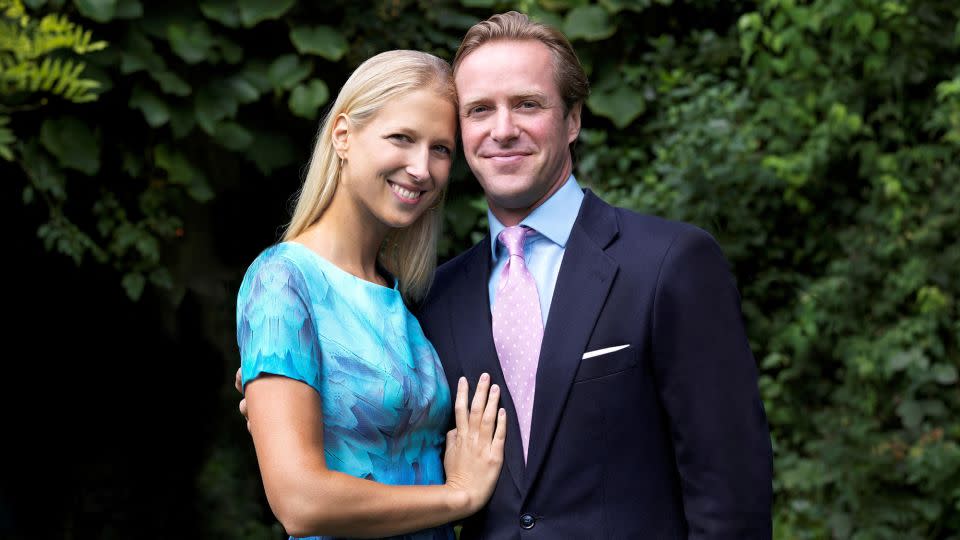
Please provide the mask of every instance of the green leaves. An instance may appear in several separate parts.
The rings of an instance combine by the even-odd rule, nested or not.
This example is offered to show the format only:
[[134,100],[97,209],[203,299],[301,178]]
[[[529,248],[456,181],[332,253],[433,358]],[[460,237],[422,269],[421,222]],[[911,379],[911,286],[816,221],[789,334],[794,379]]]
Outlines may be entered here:
[[73,0],[81,14],[98,22],[106,22],[113,18],[116,10],[117,0]]
[[586,104],[593,113],[608,118],[620,129],[627,127],[634,120],[646,111],[646,102],[643,95],[632,87],[629,81],[623,76],[623,72],[631,70],[620,66],[610,66],[601,74],[601,78],[596,82]]
[[573,9],[566,16],[562,30],[570,40],[581,39],[589,41],[595,41],[607,38],[614,34],[616,27],[610,20],[607,11],[602,7],[594,5],[580,6]]
[[301,157],[294,153],[295,144],[287,134],[280,132],[259,132],[255,138],[255,143],[250,146],[248,156],[254,163],[263,175],[268,175],[278,168],[291,164]]
[[73,116],[61,116],[47,119],[42,123],[40,134],[40,141],[46,150],[56,157],[62,166],[80,171],[88,175],[96,174],[100,167],[99,154],[99,137],[83,122]]
[[231,28],[235,28],[241,25],[241,15],[238,3],[234,0],[201,0],[199,3],[199,8],[205,16]]
[[207,59],[213,46],[216,42],[207,25],[201,20],[188,25],[172,24],[167,29],[167,36],[172,50],[187,62],[193,64],[200,62]]
[[279,90],[283,89],[287,90],[291,89],[305,79],[310,73],[313,65],[309,62],[301,63],[299,59],[296,55],[290,54],[278,57],[272,62],[267,71],[266,75],[275,90]]
[[74,0],[74,3],[81,14],[100,23],[105,23],[115,18],[124,19],[130,19],[142,16],[143,12],[143,8],[139,0]]
[[945,364],[938,364],[932,367],[932,376],[936,382],[942,385],[953,385],[957,383],[958,379],[958,371],[956,366]]
[[295,0],[236,0],[239,7],[239,17],[245,27],[252,27],[263,21],[278,18],[285,14],[295,4]]
[[217,142],[227,149],[233,151],[240,151],[249,147],[253,140],[253,135],[245,128],[241,124],[234,122],[223,122],[218,125],[213,135]]
[[167,104],[161,99],[141,86],[134,87],[128,106],[140,109],[149,125],[155,128],[159,127],[167,123],[170,118],[170,113]]
[[213,198],[214,194],[203,173],[188,160],[184,154],[165,145],[158,145],[154,151],[154,158],[157,166],[166,172],[168,181],[173,184],[185,187],[190,197],[199,202],[207,202]]
[[235,117],[240,101],[229,91],[229,87],[221,81],[215,81],[201,88],[194,101],[194,109],[197,122],[203,130],[210,134],[216,132],[216,126],[221,120]]
[[332,27],[322,25],[310,27],[296,27],[291,30],[290,37],[298,52],[305,54],[312,54],[321,56],[331,61],[337,61],[341,59],[348,49],[348,43],[341,33]]
[[8,126],[10,119],[8,116],[0,115],[0,157],[7,161],[11,161],[14,159],[12,150],[10,146],[16,139],[14,136],[13,132]]
[[291,93],[289,100],[289,107],[292,112],[298,116],[309,119],[315,119],[319,108],[328,100],[329,94],[328,88],[322,80],[316,79],[306,84],[302,84],[295,87]]
[[646,110],[645,100],[641,94],[625,84],[604,92],[594,92],[588,97],[587,104],[591,111],[612,121],[618,128],[623,129]]

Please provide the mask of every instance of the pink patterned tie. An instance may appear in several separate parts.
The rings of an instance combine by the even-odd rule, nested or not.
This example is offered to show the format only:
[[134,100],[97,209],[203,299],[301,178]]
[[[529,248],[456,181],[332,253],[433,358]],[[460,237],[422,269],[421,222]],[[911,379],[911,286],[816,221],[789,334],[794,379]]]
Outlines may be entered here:
[[517,412],[525,460],[527,455],[535,390],[536,374],[543,335],[543,325],[537,286],[525,263],[523,249],[525,237],[535,233],[532,229],[518,226],[506,227],[498,236],[498,240],[508,249],[509,257],[501,273],[492,314],[492,332],[504,377]]

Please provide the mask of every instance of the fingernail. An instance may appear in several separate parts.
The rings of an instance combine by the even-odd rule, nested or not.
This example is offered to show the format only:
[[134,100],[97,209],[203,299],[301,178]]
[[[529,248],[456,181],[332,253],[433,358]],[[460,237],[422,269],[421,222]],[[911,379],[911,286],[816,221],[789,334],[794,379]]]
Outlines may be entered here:
[[480,380],[485,382],[489,379],[489,375],[487,373],[483,373],[481,376]]
[[491,388],[491,392],[494,393],[499,391],[499,389],[498,385],[494,384]]
[[458,384],[462,384],[461,385],[466,383],[466,378],[463,376],[461,376],[458,381]]

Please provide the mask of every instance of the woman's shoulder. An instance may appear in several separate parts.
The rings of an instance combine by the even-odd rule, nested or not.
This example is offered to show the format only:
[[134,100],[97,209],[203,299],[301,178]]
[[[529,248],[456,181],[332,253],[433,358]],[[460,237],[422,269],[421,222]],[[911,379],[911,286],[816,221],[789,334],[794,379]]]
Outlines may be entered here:
[[248,267],[240,289],[240,298],[252,293],[254,289],[265,290],[295,292],[306,302],[308,298],[313,302],[323,300],[329,287],[329,282],[322,268],[311,263],[306,249],[292,242],[283,242],[269,247],[262,251]]

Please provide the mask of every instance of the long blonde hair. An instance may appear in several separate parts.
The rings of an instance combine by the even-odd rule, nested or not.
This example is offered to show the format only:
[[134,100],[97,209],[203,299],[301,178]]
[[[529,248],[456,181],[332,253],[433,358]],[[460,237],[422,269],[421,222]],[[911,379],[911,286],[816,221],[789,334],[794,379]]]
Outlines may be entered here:
[[[300,234],[320,217],[332,200],[338,184],[341,164],[333,145],[333,127],[338,116],[344,113],[358,129],[363,127],[391,100],[413,91],[431,88],[456,107],[456,95],[450,66],[446,61],[425,52],[406,50],[395,50],[378,54],[365,61],[351,74],[322,122],[304,183],[299,193],[291,221],[282,240],[289,240]],[[380,263],[399,280],[401,292],[408,301],[416,302],[424,297],[430,285],[436,264],[436,247],[442,219],[442,197],[409,227],[390,231],[386,238],[379,257]]]

